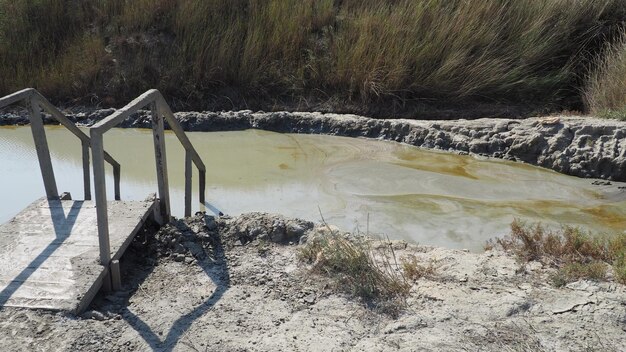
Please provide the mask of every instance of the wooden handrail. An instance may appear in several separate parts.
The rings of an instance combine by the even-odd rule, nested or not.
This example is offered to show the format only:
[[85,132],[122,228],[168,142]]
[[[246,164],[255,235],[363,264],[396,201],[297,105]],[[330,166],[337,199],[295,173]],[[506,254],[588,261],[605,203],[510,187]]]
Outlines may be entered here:
[[[82,150],[84,188],[84,200],[91,200],[91,192],[89,168],[89,149],[91,146],[91,138],[84,133],[56,107],[52,104],[39,92],[35,89],[31,88],[27,88],[22,90],[0,98],[0,108],[19,102],[24,101],[29,112],[30,117],[29,119],[37,152],[47,197],[51,199],[59,197],[52,167],[47,140],[43,126],[43,120],[41,116],[41,109],[45,110],[56,120],[81,140]],[[121,168],[119,163],[105,151],[104,153],[104,159],[113,167],[115,187],[115,199],[120,200],[120,180]]]
[[[162,223],[168,222],[171,216],[165,145],[164,132],[164,122],[166,121],[185,149],[185,216],[191,216],[191,183],[192,179],[191,166],[192,161],[199,172],[199,199],[202,204],[205,200],[206,168],[200,157],[174,116],[166,101],[158,90],[153,89],[146,92],[123,107],[91,127],[90,132],[92,152],[96,207],[98,223],[98,231],[100,247],[100,260],[102,265],[110,266],[110,251],[106,189],[104,167],[104,153],[103,136],[107,131],[116,126],[134,113],[143,108],[148,107],[151,113],[159,198],[159,211]],[[112,266],[111,273],[113,277],[120,276]]]

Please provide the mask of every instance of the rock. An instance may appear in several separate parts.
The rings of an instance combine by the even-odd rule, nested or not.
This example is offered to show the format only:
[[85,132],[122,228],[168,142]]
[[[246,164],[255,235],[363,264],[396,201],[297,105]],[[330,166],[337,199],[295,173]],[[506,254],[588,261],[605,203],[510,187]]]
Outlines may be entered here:
[[600,290],[600,288],[597,283],[585,280],[579,280],[579,281],[568,283],[565,287],[569,289],[581,291],[594,292],[596,292]]
[[526,262],[525,267],[526,271],[531,272],[540,270],[543,268],[543,264],[541,262],[537,261],[531,261],[527,263]]
[[89,311],[88,311],[82,314],[82,317],[86,319],[90,319],[99,321],[103,321],[108,319],[106,315],[101,312],[93,310]]
[[206,226],[209,231],[213,231],[217,230],[217,223],[213,217],[207,217],[206,222]]
[[540,120],[540,123],[543,125],[554,125],[559,123],[560,122],[560,118],[558,117],[547,117],[549,118],[544,118]]
[[314,224],[308,221],[297,219],[286,219],[283,215],[262,213],[248,213],[232,219],[228,219],[218,218],[218,225],[226,239],[233,244],[238,241],[243,245],[251,242],[257,239],[265,241],[269,241],[277,243],[287,243],[294,240],[298,241],[300,237],[313,228]]
[[202,260],[206,258],[206,254],[204,248],[200,245],[197,243],[193,242],[189,241],[191,242],[185,242],[184,245],[189,251],[190,254],[194,257],[200,260]]
[[560,314],[571,311],[575,311],[580,307],[594,302],[587,297],[579,296],[562,296],[553,301],[551,310],[553,314]]
[[592,185],[607,186],[612,184],[611,182],[607,181],[601,181],[597,180],[592,182]]
[[314,293],[310,293],[303,298],[304,302],[305,303],[310,304],[314,304],[316,300],[316,295]]
[[289,221],[286,225],[286,233],[289,238],[298,238],[304,234],[306,230],[306,228],[298,223],[293,221]]

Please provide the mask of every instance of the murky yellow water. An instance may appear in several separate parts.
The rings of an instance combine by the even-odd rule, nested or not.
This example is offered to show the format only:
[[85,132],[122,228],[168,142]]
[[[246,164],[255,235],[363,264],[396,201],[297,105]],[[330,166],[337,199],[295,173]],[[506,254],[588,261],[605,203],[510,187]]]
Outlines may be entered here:
[[[250,130],[241,132],[189,133],[190,138],[207,165],[207,197],[209,209],[235,215],[243,212],[256,211],[273,212],[320,221],[319,208],[327,221],[346,230],[385,234],[392,238],[401,238],[420,243],[459,248],[480,249],[488,238],[505,234],[513,217],[555,225],[560,223],[583,226],[598,232],[617,232],[626,229],[626,192],[618,187],[626,184],[614,183],[610,186],[593,186],[591,180],[577,178],[522,164],[428,151],[391,142],[315,135],[296,135]],[[4,222],[44,192],[29,127],[0,128],[0,221]],[[122,199],[142,199],[156,190],[156,181],[151,130],[118,129],[107,132],[104,146],[122,165]],[[76,200],[82,198],[82,179],[80,145],[77,139],[61,127],[46,127],[60,192],[69,190]],[[183,210],[183,152],[173,134],[167,133],[169,173],[174,214],[181,215]],[[112,181],[109,177],[109,194],[112,199]]]

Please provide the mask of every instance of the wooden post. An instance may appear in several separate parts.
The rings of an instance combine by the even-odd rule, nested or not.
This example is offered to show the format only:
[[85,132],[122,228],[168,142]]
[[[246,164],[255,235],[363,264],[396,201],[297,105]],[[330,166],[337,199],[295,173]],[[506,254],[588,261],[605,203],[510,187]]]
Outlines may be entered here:
[[34,99],[30,98],[27,102],[27,107],[30,114],[30,118],[31,130],[33,137],[39,162],[40,170],[42,174],[46,195],[48,199],[58,199],[58,192],[50,156],[48,145],[43,122],[39,106]]
[[175,134],[187,152],[190,154],[193,161],[199,171],[199,202],[204,206],[205,198],[206,169],[204,164],[181,127],[176,120],[172,112],[167,103],[159,93],[157,100],[157,106],[160,112],[167,120],[171,129]]
[[112,260],[111,262],[110,269],[112,288],[113,291],[117,291],[121,290],[121,279],[120,264],[119,260]]
[[192,194],[191,196],[192,188],[192,160],[190,152],[186,150],[185,153],[185,200],[184,198],[185,204],[185,211],[184,209],[185,218],[191,216],[191,212]]
[[155,102],[151,102],[150,106],[152,121],[153,134],[155,154],[156,169],[158,185],[158,190],[161,214],[165,223],[169,222],[171,216],[167,168],[164,129],[164,123],[163,119],[160,115]]
[[94,183],[97,218],[98,233],[100,253],[100,264],[109,269],[110,255],[110,249],[107,204],[104,161],[103,136],[96,130],[90,129],[93,163]]
[[113,165],[114,183],[114,192],[115,200],[121,200],[120,189],[120,188],[121,166],[117,165]]
[[84,187],[84,200],[91,200],[91,195],[90,174],[90,162],[89,147],[90,147],[88,142],[84,140],[81,141],[82,149],[83,175]]
[[205,195],[206,175],[206,171],[204,170],[199,170],[199,201],[203,206],[205,202]]

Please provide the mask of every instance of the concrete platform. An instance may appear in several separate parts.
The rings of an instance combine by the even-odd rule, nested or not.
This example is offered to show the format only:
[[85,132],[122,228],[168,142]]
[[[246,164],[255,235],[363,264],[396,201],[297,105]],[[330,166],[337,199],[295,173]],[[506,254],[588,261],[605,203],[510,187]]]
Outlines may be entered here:
[[[34,202],[8,222],[0,226],[0,306],[36,308],[79,313],[86,309],[101,286],[106,273],[104,267],[99,264],[99,251],[95,201],[49,200],[43,198]],[[147,218],[153,214],[155,201],[108,201],[111,254],[113,259],[119,259]]]

